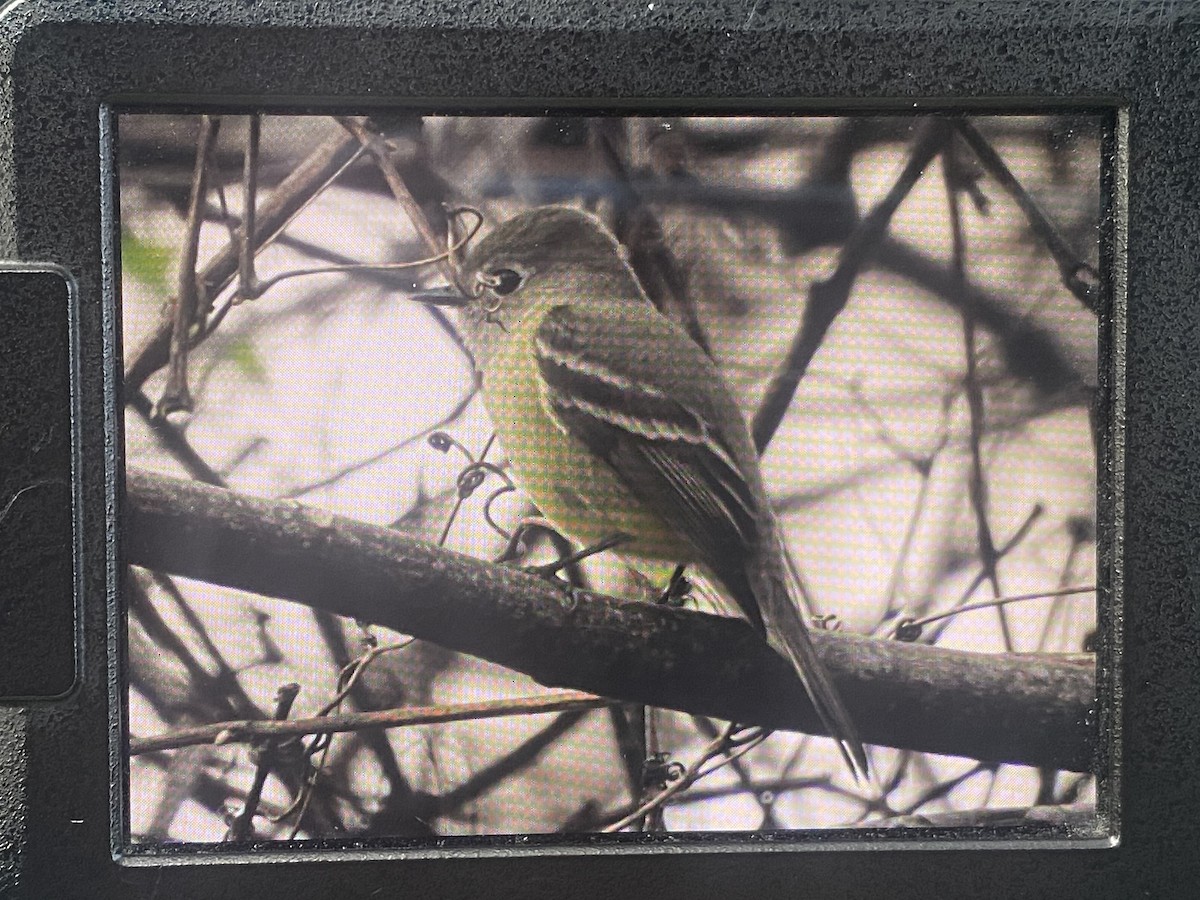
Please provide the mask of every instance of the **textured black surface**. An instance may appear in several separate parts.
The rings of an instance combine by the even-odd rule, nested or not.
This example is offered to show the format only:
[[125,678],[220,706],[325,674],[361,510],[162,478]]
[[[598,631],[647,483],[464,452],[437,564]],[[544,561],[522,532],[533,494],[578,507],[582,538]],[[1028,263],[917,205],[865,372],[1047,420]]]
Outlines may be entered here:
[[69,283],[60,273],[0,270],[0,536],[4,574],[0,581],[0,703],[35,697],[50,698],[67,693],[74,685],[76,674],[76,619],[72,580],[71,417]]
[[[67,700],[7,715],[0,747],[0,886],[24,897],[365,897],[369,896],[676,897],[1186,897],[1200,879],[1198,729],[1200,606],[1200,393],[1196,388],[1200,342],[1200,212],[1200,9],[1192,2],[822,3],[541,0],[537,2],[201,2],[47,3],[30,0],[0,21],[4,129],[16,142],[0,191],[0,239],[8,256],[56,260],[77,275],[80,291],[84,669],[80,689]],[[102,304],[101,103],[114,100],[265,105],[296,110],[362,110],[385,103],[442,107],[548,106],[544,98],[566,98],[580,105],[630,104],[638,97],[745,110],[744,97],[775,107],[908,109],[971,105],[996,110],[1115,105],[1128,109],[1128,334],[1125,468],[1107,473],[1101,529],[1106,550],[1114,549],[1112,479],[1126,478],[1124,554],[1113,559],[1125,587],[1123,628],[1124,759],[1119,850],[962,851],[491,858],[140,869],[121,868],[110,860],[108,644],[111,608],[106,482],[119,441],[116,420],[105,420],[105,375],[115,349],[113,320]]]

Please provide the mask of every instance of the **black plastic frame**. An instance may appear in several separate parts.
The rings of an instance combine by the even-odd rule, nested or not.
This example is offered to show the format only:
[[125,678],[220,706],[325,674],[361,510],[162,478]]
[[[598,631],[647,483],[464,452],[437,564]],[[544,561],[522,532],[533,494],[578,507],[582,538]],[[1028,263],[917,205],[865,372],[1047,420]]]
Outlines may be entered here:
[[78,458],[74,422],[78,419],[76,351],[77,290],[69,272],[53,264],[0,262],[0,460],[0,520],[6,576],[0,586],[0,704],[63,699],[76,688],[81,671],[79,589],[76,568],[80,480],[72,477]]
[[[1028,2],[1003,12],[979,4],[827,3],[784,8],[770,1],[593,5],[583,0],[498,0],[480,4],[380,2],[338,10],[290,2],[123,3],[119,13],[87,3],[29,1],[0,18],[0,190],[0,256],[62,264],[77,280],[81,411],[76,421],[83,651],[80,685],[65,699],[0,712],[0,886],[23,896],[307,896],[428,895],[612,896],[812,895],[826,897],[1186,895],[1198,876],[1195,686],[1200,680],[1198,645],[1200,410],[1190,384],[1195,372],[1200,190],[1200,8],[1189,2],[1145,4]],[[438,852],[436,859],[384,859],[365,848],[342,848],[319,860],[312,851],[194,853],[114,861],[113,802],[123,771],[119,724],[121,615],[116,590],[120,459],[114,233],[102,216],[115,185],[103,176],[112,108],[262,108],[304,112],[363,110],[388,103],[441,108],[656,107],[1025,111],[1111,109],[1115,126],[1109,161],[1114,229],[1106,235],[1111,316],[1102,320],[1109,441],[1101,464],[1102,571],[1121,606],[1104,603],[1101,657],[1111,661],[1123,642],[1120,668],[1102,668],[1100,723],[1120,754],[1121,790],[1103,809],[1123,838],[1117,849],[1053,849],[1048,835],[1011,833],[1025,849],[933,848],[956,834],[925,831],[922,851],[760,853],[764,843],[721,836],[719,853],[579,855],[585,846],[530,846],[518,839]]]

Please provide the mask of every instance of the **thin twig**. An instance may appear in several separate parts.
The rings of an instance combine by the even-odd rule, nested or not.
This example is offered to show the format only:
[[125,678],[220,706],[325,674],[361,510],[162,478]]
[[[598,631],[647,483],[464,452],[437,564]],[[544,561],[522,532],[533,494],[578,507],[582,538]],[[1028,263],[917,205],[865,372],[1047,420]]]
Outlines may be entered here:
[[210,153],[219,132],[221,118],[204,115],[201,119],[196,155],[185,225],[185,236],[179,269],[177,291],[173,306],[169,356],[169,369],[167,385],[154,410],[154,418],[164,418],[170,413],[181,410],[190,411],[193,405],[187,382],[187,358],[192,330],[200,315],[199,281],[197,267],[203,206],[207,193],[207,182]]
[[[338,676],[339,690],[333,699],[318,711],[318,716],[325,716],[338,709],[347,697],[353,697],[360,709],[364,707],[366,697],[359,680],[368,667],[382,655],[411,645],[415,639],[409,638],[390,645],[370,647],[356,659],[345,661],[346,649],[341,630],[335,617],[328,613],[314,610],[314,617],[328,648],[336,660],[343,661]],[[312,766],[293,804],[277,821],[295,814],[295,821],[288,839],[294,839],[298,834],[321,775],[325,771],[332,744],[332,734],[320,733],[313,736],[305,752],[306,757],[320,750],[320,760]],[[399,793],[411,796],[412,792],[400,769],[391,744],[381,732],[372,730],[367,733],[367,745],[375,755],[387,781],[390,795]]]
[[[1084,533],[1078,528],[1071,528],[1068,522],[1068,530],[1071,541],[1059,578],[1059,584],[1060,588],[1067,586],[1072,578],[1076,559],[1090,536]],[[1054,629],[1057,625],[1066,607],[1066,602],[1060,599],[1053,603],[1048,613],[1036,646],[1039,651],[1045,650]]]
[[[456,494],[456,501],[449,514],[437,542],[439,546],[443,546],[447,539],[454,523],[469,493],[464,491],[464,485],[463,476],[467,470],[460,474],[458,481],[459,488]],[[492,431],[477,461],[458,443],[459,449],[468,457],[470,464],[467,468],[476,471],[483,472],[488,470],[475,468],[486,461],[486,458],[496,439],[496,432]]]
[[257,169],[261,131],[261,117],[253,113],[250,118],[244,155],[243,176],[243,224],[238,241],[240,245],[239,260],[239,283],[234,302],[257,298],[262,292],[254,266],[256,250],[253,237],[256,231]]
[[[1035,504],[1026,518],[1007,541],[997,548],[997,556],[1000,561],[1021,544],[1028,535],[1036,521],[1044,514],[1045,508],[1040,504]],[[965,588],[961,591],[958,598],[948,612],[952,613],[962,608],[986,580],[986,573],[982,566]],[[937,626],[927,638],[928,643],[937,643],[949,623],[948,618],[946,626]]]
[[[253,822],[266,780],[277,760],[276,753],[278,746],[274,739],[268,739],[258,751],[258,759],[254,779],[241,811],[230,824],[225,837],[226,841],[243,841],[253,836]],[[300,690],[300,686],[294,682],[281,686],[277,693],[273,720],[281,722],[285,721]]]
[[[757,830],[769,830],[781,827],[775,815],[773,808],[773,801],[768,803],[764,795],[764,790],[755,786],[752,775],[740,758],[731,761],[730,766],[736,775],[743,790],[752,796],[761,809],[762,819]],[[709,739],[713,739],[720,733],[720,729],[708,717],[693,717],[694,723]]]
[[421,207],[412,194],[388,153],[386,145],[381,136],[371,132],[360,120],[349,117],[335,117],[338,124],[351,134],[375,160],[378,167],[394,197],[406,214],[450,284],[459,285],[459,277],[449,259],[445,246],[437,239]]
[[941,431],[933,448],[923,455],[919,455],[902,446],[892,434],[883,418],[863,394],[859,384],[853,383],[850,390],[858,403],[875,425],[877,438],[895,455],[914,469],[920,479],[920,484],[893,564],[886,591],[887,603],[886,613],[892,613],[898,592],[902,592],[905,566],[924,512],[930,488],[930,474],[938,457],[950,442],[950,435],[948,425],[950,403],[943,403],[941,414]]
[[[1002,596],[998,570],[999,557],[988,518],[988,487],[984,472],[982,445],[986,416],[982,388],[978,380],[975,319],[973,310],[966,298],[966,252],[957,175],[957,159],[953,140],[947,140],[942,151],[942,169],[952,236],[952,267],[961,298],[960,305],[965,361],[964,389],[969,413],[969,445],[972,465],[969,480],[969,496],[976,524],[977,541],[983,574],[992,587],[994,598]],[[995,606],[1006,651],[1011,653],[1015,649],[1005,607]]]
[[354,731],[367,728],[386,728],[494,718],[512,715],[528,715],[579,709],[595,709],[609,705],[612,701],[585,692],[567,691],[552,694],[475,703],[419,707],[407,707],[275,722],[271,720],[237,720],[214,723],[146,738],[130,738],[130,755],[134,756],[149,752],[202,744],[245,743],[257,738]]
[[[351,136],[339,134],[318,147],[282,181],[257,213],[257,232],[253,237],[253,244],[258,251],[268,244],[304,209],[332,183],[363,151]],[[148,378],[168,361],[173,322],[168,320],[163,322],[132,356],[132,361],[126,366],[123,384],[126,394],[142,387]],[[238,273],[240,242],[231,239],[211,259],[200,274],[198,282],[203,285],[208,297],[217,297]],[[212,332],[212,321],[199,339]]]
[[[673,797],[699,780],[731,762],[760,744],[766,737],[768,733],[760,729],[752,729],[752,733],[743,738],[736,738],[736,733],[743,728],[735,723],[730,723],[705,746],[698,757],[674,780],[655,795],[627,815],[601,829],[601,833],[614,833],[622,830],[663,805]],[[714,765],[709,765],[714,758],[724,755],[724,760]]]
[[1024,594],[998,598],[957,606],[953,609],[916,620],[902,620],[893,631],[892,637],[897,637],[908,629],[919,629],[934,622],[956,616],[961,613],[1004,606],[1013,603],[1096,592],[1096,585],[1087,585],[1062,588],[1057,590],[1041,591]]
[[478,392],[478,387],[473,385],[446,415],[431,425],[378,452],[344,467],[331,474],[310,482],[290,488],[280,496],[286,499],[294,499],[333,484],[345,477],[361,470],[394,454],[419,441],[423,441],[436,431],[440,431],[453,422],[465,411]]
[[323,706],[318,712],[317,716],[326,716],[339,708],[344,700],[354,691],[366,669],[379,657],[385,654],[402,650],[414,643],[415,638],[406,638],[396,643],[372,647],[357,658],[345,664],[339,673],[338,681],[339,689],[334,698]]
[[[384,272],[401,271],[447,262],[456,258],[456,254],[472,241],[484,221],[480,218],[464,234],[456,238],[448,237],[446,249],[434,255],[407,261],[365,263],[353,262],[337,262],[322,266],[311,266],[284,271],[264,280],[259,280],[253,274],[253,297],[259,296],[283,281],[301,277],[328,274],[352,274],[377,275]],[[231,301],[230,306],[239,304],[244,298],[240,294]],[[460,338],[456,342],[462,349],[466,349]],[[434,311],[434,307],[426,305],[425,309]],[[230,307],[225,307],[224,312]]]
[[269,289],[286,280],[302,277],[327,274],[356,274],[369,272],[400,271],[440,263],[448,258],[448,253],[460,249],[471,237],[463,237],[448,251],[444,250],[436,255],[409,261],[400,261],[389,263],[359,263],[337,264],[288,270],[256,283],[256,294],[264,293]]

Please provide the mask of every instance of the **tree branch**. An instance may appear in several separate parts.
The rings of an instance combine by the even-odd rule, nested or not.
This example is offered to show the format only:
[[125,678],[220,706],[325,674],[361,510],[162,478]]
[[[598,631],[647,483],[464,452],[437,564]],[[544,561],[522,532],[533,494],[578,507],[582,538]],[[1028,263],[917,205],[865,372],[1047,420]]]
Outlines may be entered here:
[[992,145],[974,125],[965,119],[955,119],[952,124],[970,146],[989,173],[1013,198],[1026,216],[1033,230],[1044,243],[1058,266],[1063,283],[1087,309],[1094,313],[1099,313],[1101,277],[1098,271],[1075,254],[1045,213],[1008,167]]
[[[793,669],[740,620],[572,591],[530,574],[447,551],[392,531],[296,504],[246,497],[222,489],[128,469],[122,547],[125,562],[300,603],[389,628],[524,672],[545,685],[586,690],[603,696],[772,728],[824,733]],[[1095,660],[1089,655],[984,655],[817,631],[812,636],[866,742],[916,750],[1087,772],[1095,768]]]
[[583,712],[605,707],[611,702],[584,692],[564,692],[553,695],[515,698],[473,703],[440,706],[408,707],[336,714],[325,714],[303,719],[247,719],[218,722],[178,729],[154,737],[130,737],[130,755],[134,756],[197,745],[243,743],[265,738],[341,733],[391,727],[401,727],[564,711]]
[[944,144],[950,131],[942,120],[934,119],[925,123],[914,142],[907,163],[888,193],[859,223],[843,245],[836,270],[828,279],[812,284],[799,329],[782,364],[768,385],[764,399],[751,425],[755,446],[762,454],[782,421],[800,383],[832,324],[848,303],[854,283],[883,238],[897,209],[924,173],[925,169]]
[[884,235],[875,251],[871,263],[875,269],[906,279],[952,307],[960,308],[963,301],[970,304],[978,324],[988,329],[994,338],[1008,368],[1018,378],[1029,380],[1041,395],[1052,396],[1068,392],[1081,396],[1087,373],[1085,364],[1074,361],[1068,348],[1065,334],[1056,334],[1051,325],[1034,321],[1016,299],[989,291],[974,283],[958,286],[953,269],[894,236]]
[[[253,245],[256,249],[271,240],[359,152],[358,142],[350,135],[337,135],[319,146],[275,189],[270,198],[257,213]],[[171,318],[165,318],[135,353],[126,368],[123,384],[127,392],[141,388],[147,379],[168,362],[173,326]],[[241,243],[239,239],[229,242],[209,261],[198,275],[198,285],[209,299],[217,296],[238,273]]]

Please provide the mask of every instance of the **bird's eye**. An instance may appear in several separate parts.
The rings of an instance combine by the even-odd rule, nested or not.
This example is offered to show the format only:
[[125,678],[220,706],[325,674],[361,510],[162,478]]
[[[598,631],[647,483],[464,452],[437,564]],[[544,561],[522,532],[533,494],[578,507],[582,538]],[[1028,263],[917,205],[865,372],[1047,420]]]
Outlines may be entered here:
[[519,273],[510,269],[498,269],[488,273],[488,284],[494,293],[500,295],[508,295],[520,287],[523,279]]

